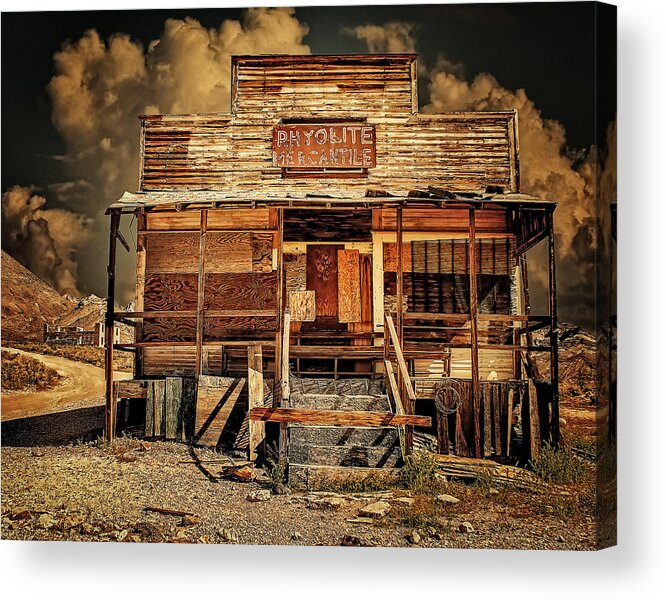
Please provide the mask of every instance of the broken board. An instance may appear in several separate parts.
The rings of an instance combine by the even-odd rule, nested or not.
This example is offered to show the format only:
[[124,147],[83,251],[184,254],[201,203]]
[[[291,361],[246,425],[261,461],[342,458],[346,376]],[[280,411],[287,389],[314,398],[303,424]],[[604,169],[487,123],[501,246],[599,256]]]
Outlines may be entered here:
[[202,375],[199,379],[196,408],[195,429],[194,443],[202,445],[215,447],[222,446],[223,434],[231,434],[230,428],[233,424],[232,413],[242,408],[244,413],[244,406],[239,406],[244,403],[239,401],[246,384],[246,379]]

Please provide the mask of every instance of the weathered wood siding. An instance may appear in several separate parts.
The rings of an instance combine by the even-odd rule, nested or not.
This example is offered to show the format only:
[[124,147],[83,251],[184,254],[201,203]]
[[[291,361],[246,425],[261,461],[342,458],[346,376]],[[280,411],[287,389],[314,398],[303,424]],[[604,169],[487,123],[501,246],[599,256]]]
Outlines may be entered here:
[[[411,55],[394,56],[326,57],[236,58],[233,64],[232,114],[158,115],[142,117],[141,190],[220,190],[229,196],[268,197],[310,193],[363,196],[369,187],[404,194],[413,189],[433,185],[456,191],[484,191],[488,185],[500,186],[506,191],[516,191],[518,187],[515,111],[421,115],[417,113],[415,56]],[[369,170],[367,176],[339,179],[283,177],[282,169],[272,165],[272,130],[277,124],[302,121],[324,122],[328,119],[340,122],[365,122],[376,127],[376,167]]]

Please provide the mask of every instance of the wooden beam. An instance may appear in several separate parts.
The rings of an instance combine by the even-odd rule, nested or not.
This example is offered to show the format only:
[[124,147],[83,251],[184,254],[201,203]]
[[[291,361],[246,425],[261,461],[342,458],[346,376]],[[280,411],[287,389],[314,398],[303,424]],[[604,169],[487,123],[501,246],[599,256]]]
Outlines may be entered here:
[[480,422],[481,404],[479,380],[478,337],[477,310],[478,301],[477,282],[476,245],[476,215],[474,207],[469,209],[469,240],[468,244],[469,260],[470,306],[471,366],[473,418],[474,452],[476,457],[481,457],[481,427]]
[[[276,300],[277,312],[277,323],[275,341],[275,374],[281,374],[282,342],[284,323],[284,315],[283,288],[285,279],[284,264],[284,210],[280,208],[277,211],[277,233],[275,234],[276,240],[277,264]],[[280,394],[281,388],[279,379],[276,375],[274,383],[274,406],[280,406]]]
[[[144,311],[145,274],[146,276],[146,251],[145,238],[139,235],[137,235],[136,268],[135,303],[135,311],[140,312]],[[143,354],[140,350],[135,353],[134,370],[134,377],[139,379],[143,374]],[[137,234],[138,234],[146,228],[146,217],[145,212],[141,211],[137,213]],[[135,328],[135,337],[134,341],[138,343],[142,342],[143,336],[143,324],[139,322]]]
[[310,424],[334,426],[379,427],[401,425],[414,425],[426,427],[431,426],[431,418],[417,415],[398,415],[391,412],[319,410],[287,408],[255,407],[250,412],[250,419],[271,422]]
[[[386,326],[392,339],[393,344],[398,364],[399,370],[398,386],[400,387],[401,379],[405,388],[409,401],[415,401],[416,397],[411,381],[409,373],[399,340],[395,325],[390,314],[386,314]],[[413,413],[408,411],[408,415]]]
[[[256,407],[263,407],[264,401],[263,366],[262,349],[261,345],[252,345],[248,347],[248,397],[249,411]],[[265,438],[265,425],[259,421],[249,420],[249,460],[254,462],[257,458],[257,448]]]
[[548,216],[549,262],[549,302],[550,324],[550,370],[552,399],[551,410],[551,428],[552,442],[555,446],[559,446],[560,438],[559,411],[559,379],[558,356],[558,317],[556,275],[556,265],[554,231],[553,214],[551,211]]
[[111,215],[107,275],[107,294],[105,322],[105,434],[107,442],[111,443],[114,437],[113,424],[113,412],[115,408],[115,403],[113,381],[113,357],[114,329],[115,281],[116,244],[121,215],[114,211]]
[[203,348],[204,326],[204,308],[205,286],[205,263],[206,241],[207,219],[207,209],[201,210],[200,221],[199,253],[198,262],[198,283],[196,337],[196,345],[195,374],[197,379],[201,376],[203,368]]

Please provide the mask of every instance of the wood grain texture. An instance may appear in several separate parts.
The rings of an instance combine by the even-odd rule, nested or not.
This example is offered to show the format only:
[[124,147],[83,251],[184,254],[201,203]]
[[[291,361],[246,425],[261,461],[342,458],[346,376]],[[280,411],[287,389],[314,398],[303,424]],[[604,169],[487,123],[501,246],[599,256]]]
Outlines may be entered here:
[[[264,405],[264,390],[263,367],[262,348],[258,345],[248,346],[248,404],[249,410],[255,407]],[[257,457],[257,449],[265,438],[265,425],[256,421],[249,420],[249,460],[254,461]]]
[[[397,247],[396,243],[390,242],[385,242],[383,245],[384,272],[395,272],[397,269]],[[402,260],[403,264],[403,272],[412,272],[412,245],[409,243],[403,243],[403,256]]]
[[317,317],[338,317],[338,294],[337,287],[338,275],[337,252],[344,247],[336,245],[308,245],[307,250],[307,289],[315,291],[316,297],[316,309]]
[[199,379],[197,397],[194,442],[206,446],[218,447],[222,445],[222,437],[234,409],[241,398],[241,394],[247,382],[244,378],[233,378],[202,375]]
[[257,407],[250,410],[250,419],[255,420],[286,423],[295,423],[325,425],[335,426],[382,427],[392,425],[413,425],[427,427],[431,426],[431,418],[417,415],[400,415],[389,412],[353,411],[316,410],[285,408]]
[[229,310],[276,309],[276,273],[207,273],[204,297],[204,310]]
[[253,233],[251,238],[252,256],[252,272],[268,273],[272,272],[272,264],[273,238],[272,234]]
[[302,291],[294,291],[288,292],[289,302],[289,308],[291,321],[306,322],[314,321],[316,317],[316,305],[315,292],[312,290],[306,290]]
[[206,232],[206,273],[248,273],[253,271],[253,253],[252,234],[243,232]]
[[196,274],[166,273],[157,273],[146,276],[143,303],[145,311],[163,310],[167,311],[182,310],[197,310],[197,298],[198,282]]
[[199,232],[193,233],[167,233],[147,237],[145,242],[146,252],[146,273],[197,273],[199,250]]
[[267,339],[274,335],[277,325],[277,321],[276,317],[263,317],[240,316],[236,317],[218,317],[212,318],[206,317],[204,321],[204,342],[234,339]]
[[166,342],[194,342],[196,338],[196,318],[154,318],[144,319],[143,328],[143,342],[157,342],[161,341]]
[[361,300],[360,277],[360,259],[358,250],[338,250],[337,256],[338,268],[338,318],[341,323],[357,323],[361,321]]
[[[220,229],[227,230],[264,230],[274,229],[270,219],[270,209],[266,208],[246,209],[241,208],[232,211],[224,209],[217,209],[209,210],[208,219],[208,230]],[[172,211],[151,212],[147,214],[147,230],[152,231],[199,230],[200,218],[197,211]]]

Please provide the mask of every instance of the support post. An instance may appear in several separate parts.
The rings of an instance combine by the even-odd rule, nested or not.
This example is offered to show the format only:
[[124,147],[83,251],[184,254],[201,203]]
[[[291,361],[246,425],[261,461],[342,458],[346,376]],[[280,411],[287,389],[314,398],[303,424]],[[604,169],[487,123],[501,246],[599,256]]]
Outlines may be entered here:
[[469,304],[470,314],[471,358],[472,395],[473,415],[474,449],[474,456],[478,458],[482,457],[481,444],[481,428],[480,424],[481,412],[481,402],[479,382],[478,349],[478,331],[477,312],[478,308],[476,242],[475,208],[469,208],[469,276],[470,298]]
[[549,245],[548,249],[549,257],[549,303],[550,325],[550,367],[551,389],[552,398],[551,402],[551,428],[552,442],[554,446],[558,446],[560,439],[559,412],[559,380],[558,357],[558,319],[556,275],[556,266],[554,232],[553,214],[551,211],[548,216],[548,235]]
[[198,287],[197,310],[196,348],[195,369],[196,380],[198,380],[202,373],[203,367],[203,348],[204,326],[204,306],[205,284],[205,254],[206,242],[207,220],[207,209],[202,209],[200,217],[200,231],[199,246],[198,269]]
[[[396,320],[397,338],[400,348],[403,348],[404,316],[403,306],[404,300],[403,259],[403,210],[400,205],[396,210],[396,256],[397,260],[396,271]],[[398,387],[401,398],[404,398],[404,405],[407,414],[414,414],[415,408],[415,403],[406,394],[406,384],[403,373],[398,368]],[[413,451],[413,439],[414,429],[412,425],[408,425],[405,429],[405,454],[411,455]]]
[[284,210],[278,207],[277,212],[277,229],[275,242],[277,255],[277,271],[276,294],[277,317],[275,343],[275,354],[274,361],[275,365],[274,388],[274,397],[273,404],[276,408],[280,406],[281,376],[282,342],[284,322],[283,317],[284,306],[283,297],[284,265],[283,249],[284,239]]
[[[145,244],[146,238],[143,233],[146,229],[146,213],[142,210],[137,213],[137,235],[136,268],[135,307],[135,312],[144,312],[144,306],[145,278],[146,258],[146,249]],[[143,347],[137,346],[134,358],[134,379],[142,377],[143,373]],[[134,339],[135,343],[141,343],[143,340],[143,326],[144,322],[142,318],[134,327]]]
[[[261,345],[248,345],[248,402],[250,411],[256,407],[263,407],[264,403],[263,380],[263,368],[262,349]],[[249,460],[254,462],[257,458],[257,448],[265,438],[265,424],[257,421],[249,420]]]
[[113,382],[113,356],[114,334],[115,286],[116,241],[120,223],[121,214],[117,212],[111,212],[109,250],[107,272],[107,296],[105,322],[105,436],[108,443],[112,443],[114,435],[114,426],[115,398]]

